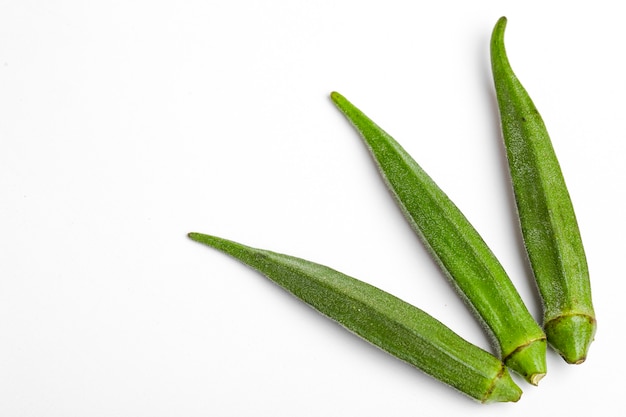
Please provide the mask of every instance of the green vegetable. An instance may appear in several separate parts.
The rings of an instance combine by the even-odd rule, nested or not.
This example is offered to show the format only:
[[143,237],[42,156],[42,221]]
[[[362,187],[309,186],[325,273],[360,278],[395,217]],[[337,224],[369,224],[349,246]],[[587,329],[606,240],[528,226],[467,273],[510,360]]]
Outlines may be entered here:
[[500,360],[466,341],[431,316],[407,303],[377,288],[327,267],[297,258],[264,250],[257,249],[217,237],[190,232],[190,238],[226,253],[258,271],[322,313],[368,341],[397,357],[415,366],[435,378],[484,403],[495,402],[517,401],[522,393]]
[[340,94],[334,92],[330,95],[336,105],[361,134],[376,162],[382,175],[410,223],[452,282],[473,308],[494,339],[504,363],[534,385],[546,374],[546,343],[543,331],[530,314],[503,268],[478,233],[461,212],[403,148],[390,136]]
[[503,16],[495,26],[491,40],[491,55],[493,75],[500,113],[502,130],[523,238],[543,302],[544,312],[544,328],[549,342],[568,363],[582,363],[585,359],[596,330],[596,321],[592,302],[587,263],[573,207],[559,164],[543,121],[530,97],[511,69],[504,46],[504,33],[507,21]]

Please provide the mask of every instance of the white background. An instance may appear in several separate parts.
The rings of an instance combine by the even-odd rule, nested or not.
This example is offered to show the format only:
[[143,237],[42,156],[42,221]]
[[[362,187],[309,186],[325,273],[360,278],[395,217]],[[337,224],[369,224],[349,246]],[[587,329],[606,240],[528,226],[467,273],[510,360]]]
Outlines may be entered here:
[[[0,416],[455,416],[582,416],[610,406],[611,415],[624,415],[624,214],[621,196],[624,191],[626,34],[620,2],[474,1],[67,1],[0,1]],[[472,342],[491,351],[487,338],[426,253],[391,199],[359,137],[327,97],[338,90],[396,138],[461,208],[502,262],[535,317],[541,318],[540,304],[525,261],[509,186],[490,71],[488,42],[494,23],[503,14],[509,19],[505,41],[512,64],[547,123],[572,196],[588,256],[599,329],[586,363],[572,367],[549,351],[549,374],[534,388],[515,376],[525,394],[517,404],[480,405],[368,344],[307,307],[258,274],[222,254],[188,240],[187,231],[203,232],[322,263],[378,286],[426,310]]]

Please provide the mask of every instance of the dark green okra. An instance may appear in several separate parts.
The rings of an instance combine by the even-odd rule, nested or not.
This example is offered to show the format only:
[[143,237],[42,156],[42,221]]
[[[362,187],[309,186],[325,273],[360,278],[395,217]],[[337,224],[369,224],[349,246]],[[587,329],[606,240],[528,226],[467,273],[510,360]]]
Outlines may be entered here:
[[452,282],[473,308],[495,341],[505,364],[535,385],[546,374],[546,343],[543,331],[530,314],[502,266],[477,232],[462,213],[404,149],[390,136],[340,94],[333,92],[330,96],[336,105],[361,134],[377,164],[382,175],[410,223]]
[[511,69],[504,45],[504,33],[507,21],[503,16],[494,27],[491,42],[491,58],[493,75],[499,108],[503,135],[522,233],[529,258],[543,302],[544,312],[544,327],[549,343],[570,363],[580,363],[584,361],[596,330],[596,320],[592,303],[588,269],[580,233],[570,197],[553,147],[542,118],[528,94]]
[[521,392],[500,360],[483,350],[471,344],[425,312],[377,288],[327,267],[290,256],[253,248],[217,237],[190,232],[190,238],[226,253],[260,272],[279,285],[317,310],[373,344],[420,369],[431,376],[484,403],[516,401],[520,398]]

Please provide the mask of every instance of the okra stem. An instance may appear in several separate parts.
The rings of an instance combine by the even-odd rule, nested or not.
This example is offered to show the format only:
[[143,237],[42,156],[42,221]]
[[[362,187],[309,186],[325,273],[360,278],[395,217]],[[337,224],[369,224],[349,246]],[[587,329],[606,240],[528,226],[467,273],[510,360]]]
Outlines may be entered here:
[[492,33],[491,46],[492,70],[500,114],[502,131],[523,239],[542,299],[544,311],[544,328],[549,343],[568,363],[582,363],[585,359],[596,330],[596,321],[592,301],[587,262],[573,206],[554,150],[543,120],[530,97],[512,70],[505,50],[504,35],[507,20],[503,16],[497,23]]
[[527,309],[504,269],[473,226],[448,197],[401,146],[394,139],[339,93],[332,92],[331,99],[360,133],[378,166],[381,173],[409,222],[462,296],[474,310],[492,337],[505,364],[535,385],[546,373],[545,353],[546,347],[545,335]]
[[487,352],[468,342],[428,314],[394,296],[364,282],[357,280],[325,266],[291,256],[254,248],[213,236],[190,232],[190,238],[228,254],[256,270],[320,312],[371,343],[467,395],[483,403],[517,401],[521,395],[521,390],[514,382],[502,362]]

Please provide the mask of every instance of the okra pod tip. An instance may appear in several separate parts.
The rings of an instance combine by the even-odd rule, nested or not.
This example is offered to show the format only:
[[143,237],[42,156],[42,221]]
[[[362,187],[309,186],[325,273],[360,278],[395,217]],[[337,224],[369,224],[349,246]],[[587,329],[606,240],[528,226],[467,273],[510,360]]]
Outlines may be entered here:
[[530,383],[536,386],[539,382],[546,374],[546,357],[547,343],[545,337],[541,337],[530,342],[526,345],[520,347],[504,359],[504,363],[510,368],[515,370],[519,373]]
[[494,382],[491,391],[480,401],[485,404],[499,402],[517,402],[521,398],[522,390],[516,385],[506,367],[503,365],[501,374]]
[[571,315],[558,317],[550,321],[545,324],[545,331],[553,348],[562,356],[565,361],[571,364],[582,364],[586,359],[589,348],[594,338],[596,330],[596,319],[586,314],[575,314]]

